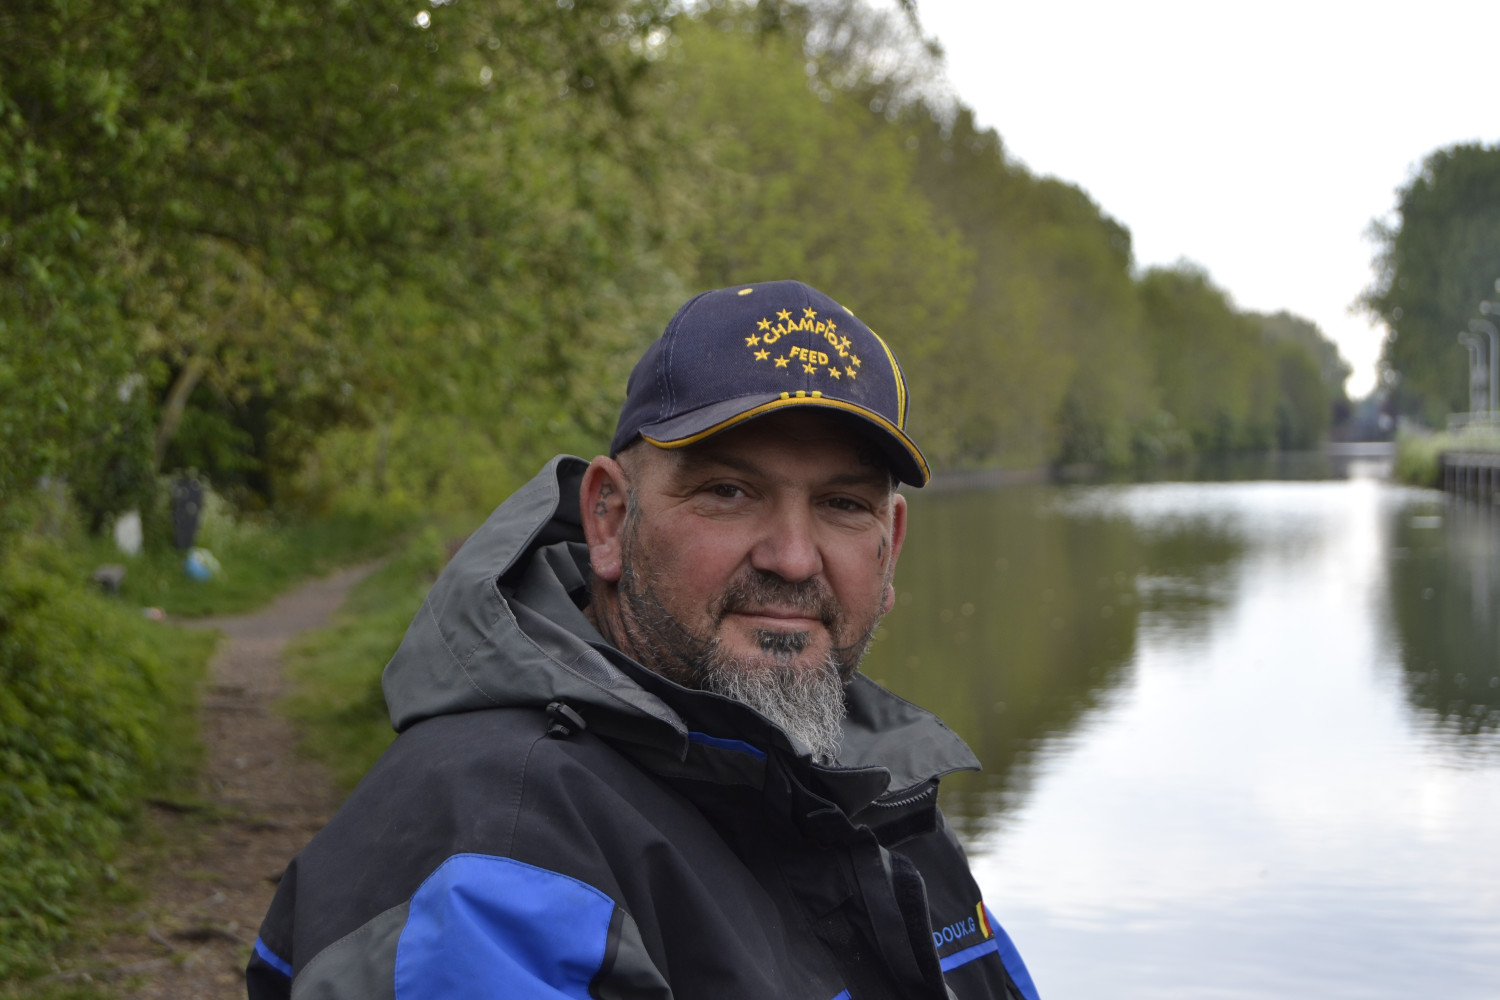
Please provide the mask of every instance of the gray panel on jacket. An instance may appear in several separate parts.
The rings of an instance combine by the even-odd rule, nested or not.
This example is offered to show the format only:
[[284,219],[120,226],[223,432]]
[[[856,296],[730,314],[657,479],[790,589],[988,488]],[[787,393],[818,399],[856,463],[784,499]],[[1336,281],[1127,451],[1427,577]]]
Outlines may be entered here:
[[672,1000],[672,990],[649,957],[637,925],[630,914],[621,910],[622,919],[614,962],[609,974],[596,984],[595,994],[600,1000]]
[[401,933],[407,922],[409,902],[385,911],[321,951],[303,969],[298,970],[292,984],[291,1000],[395,1000],[394,975],[396,951]]

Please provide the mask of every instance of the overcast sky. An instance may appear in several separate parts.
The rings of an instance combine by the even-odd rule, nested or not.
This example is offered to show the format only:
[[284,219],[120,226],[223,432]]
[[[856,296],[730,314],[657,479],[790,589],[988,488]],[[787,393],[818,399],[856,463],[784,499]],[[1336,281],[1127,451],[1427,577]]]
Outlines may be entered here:
[[1203,267],[1243,310],[1291,311],[1317,322],[1355,368],[1349,392],[1360,396],[1371,388],[1382,332],[1349,308],[1371,279],[1370,220],[1391,215],[1396,195],[1430,151],[1461,141],[1500,141],[1500,2],[1286,2],[1234,3],[1163,0],[917,0],[924,30],[942,43],[953,88],[982,124],[997,129],[1009,153],[1037,173],[1072,181],[1131,231],[1138,265],[1170,264],[1185,258]]

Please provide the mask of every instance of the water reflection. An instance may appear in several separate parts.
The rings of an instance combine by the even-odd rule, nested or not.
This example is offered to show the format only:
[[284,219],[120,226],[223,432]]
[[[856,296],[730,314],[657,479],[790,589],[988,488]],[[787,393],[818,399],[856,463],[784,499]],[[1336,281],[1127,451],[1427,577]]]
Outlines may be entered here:
[[1496,742],[1478,737],[1500,730],[1500,561],[1495,540],[1500,536],[1500,509],[1466,500],[1427,503],[1395,522],[1390,550],[1390,608],[1400,642],[1405,693],[1437,741],[1461,756],[1496,752]]
[[871,675],[942,714],[985,760],[985,773],[946,782],[944,805],[970,848],[986,899],[1023,948],[1047,1000],[1090,997],[1494,997],[1500,988],[1500,679],[1500,514],[1372,480],[1324,481],[1037,487],[916,495],[897,583],[899,604],[866,663]]
[[956,775],[944,784],[944,806],[961,835],[972,840],[1007,815],[1007,806],[1025,793],[1031,752],[1047,737],[1069,731],[1120,682],[1130,662],[1142,613],[1151,614],[1158,627],[1186,636],[1205,628],[1214,610],[1225,606],[1228,567],[1244,547],[1224,526],[1204,517],[1168,518],[1145,526],[1095,500],[1104,495],[1026,486],[994,491],[944,493],[912,499],[911,526],[898,577],[898,610],[873,646],[864,668],[872,677],[935,711],[971,743],[987,768],[981,775]]

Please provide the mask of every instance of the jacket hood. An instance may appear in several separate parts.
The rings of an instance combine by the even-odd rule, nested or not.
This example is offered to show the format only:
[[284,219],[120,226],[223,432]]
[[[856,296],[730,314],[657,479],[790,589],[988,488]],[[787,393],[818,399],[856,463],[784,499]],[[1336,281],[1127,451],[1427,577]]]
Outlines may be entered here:
[[[583,717],[591,731],[684,761],[694,737],[720,736],[797,753],[786,734],[752,709],[714,694],[684,688],[646,669],[606,643],[581,609],[587,604],[589,571],[579,508],[579,490],[587,462],[572,456],[559,456],[501,505],[465,543],[434,583],[382,677],[392,724],[398,732],[433,716],[501,707],[546,707],[560,701]],[[933,715],[905,701],[860,675],[847,688],[849,710],[838,764],[813,769],[834,778],[834,784],[858,786],[857,799],[908,790],[955,770],[979,767],[970,749]]]

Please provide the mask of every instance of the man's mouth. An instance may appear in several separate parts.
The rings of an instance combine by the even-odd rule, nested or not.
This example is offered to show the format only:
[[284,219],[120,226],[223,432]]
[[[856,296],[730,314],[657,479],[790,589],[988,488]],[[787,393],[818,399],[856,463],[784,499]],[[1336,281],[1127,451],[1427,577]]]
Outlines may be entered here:
[[732,614],[750,620],[755,627],[807,630],[819,625],[830,629],[838,616],[838,606],[832,595],[813,581],[791,584],[767,574],[759,574],[740,579],[724,593],[720,619]]
[[821,618],[803,609],[797,608],[732,608],[730,613],[748,617],[757,617],[775,620],[821,622]]

